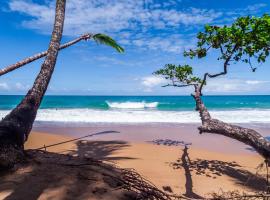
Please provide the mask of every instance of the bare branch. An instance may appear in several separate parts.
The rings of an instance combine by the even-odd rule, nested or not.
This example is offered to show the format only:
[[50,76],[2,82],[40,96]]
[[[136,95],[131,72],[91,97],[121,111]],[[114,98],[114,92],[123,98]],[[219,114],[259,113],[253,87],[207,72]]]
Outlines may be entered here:
[[[238,46],[236,45],[238,44],[236,44],[233,49],[231,53],[226,59],[223,66],[223,71],[219,73],[215,74],[213,74],[205,73],[204,76],[203,80],[200,86],[200,87],[199,91],[201,95],[203,87],[205,85],[207,77],[212,78],[217,77],[222,75],[226,75],[227,73],[227,69],[229,65],[229,61],[230,62],[232,57]],[[222,51],[223,51],[222,47],[221,50]]]
[[253,67],[253,66],[251,62],[250,58],[249,56],[248,62],[253,73],[254,72],[255,72],[257,68],[258,67]]
[[[48,52],[49,51],[44,51],[42,52],[29,57],[17,62],[17,63],[7,66],[1,69],[0,70],[0,76],[1,76],[12,71],[32,62],[46,56]],[[74,44],[79,42],[79,41],[83,40],[87,41],[87,40],[91,39],[92,36],[93,35],[88,33],[83,35],[78,38],[75,39],[60,46],[59,49],[60,50],[64,49]]]
[[220,50],[222,55],[224,55],[224,51],[222,45],[220,45]]
[[168,84],[166,85],[161,86],[164,87],[170,87],[168,86],[177,87],[183,87],[194,86],[198,84],[185,84],[181,85],[175,84]]

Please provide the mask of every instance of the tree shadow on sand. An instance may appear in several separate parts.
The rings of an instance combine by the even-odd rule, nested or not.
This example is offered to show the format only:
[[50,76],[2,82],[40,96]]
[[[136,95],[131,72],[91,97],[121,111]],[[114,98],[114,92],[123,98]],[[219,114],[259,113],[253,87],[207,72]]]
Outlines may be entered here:
[[188,152],[188,148],[186,144],[184,150],[183,148],[183,153],[181,157],[181,163],[183,168],[185,172],[186,181],[185,185],[186,191],[184,195],[187,197],[192,198],[201,199],[202,197],[194,192],[193,189],[193,182],[191,173],[190,166],[191,161]]
[[[233,161],[234,162],[227,162],[216,160],[207,160],[199,159],[193,160],[193,161],[189,159],[188,165],[189,171],[194,171],[196,175],[200,175],[215,179],[220,176],[221,176],[225,175],[230,177],[234,180],[236,184],[247,187],[253,190],[260,191],[265,191],[266,187],[266,179],[262,176],[253,173],[247,170],[242,169],[242,166]],[[183,157],[185,153],[186,155],[188,150],[185,146],[182,157],[177,160],[176,162],[172,163],[171,164],[174,169],[184,168],[186,172],[187,165],[186,167],[187,164],[183,162]]]
[[180,141],[168,139],[157,139],[150,142],[157,145],[174,146],[184,146],[183,153],[179,161],[181,164],[181,168],[183,168],[185,172],[185,180],[186,180],[185,184],[185,188],[186,192],[183,195],[189,198],[202,199],[204,198],[197,194],[193,191],[193,183],[192,176],[190,168],[190,165],[191,161],[188,152],[188,146],[192,144],[191,143],[187,143],[184,141]]
[[92,158],[104,161],[113,161],[127,159],[136,159],[134,158],[128,157],[110,156],[114,153],[122,149],[130,146],[127,142],[123,141],[95,141],[81,140],[77,142],[76,141],[77,149],[78,150],[73,151],[69,151],[69,155],[82,157],[87,158]]
[[215,179],[219,176],[225,175],[231,177],[235,182],[235,183],[249,188],[256,191],[265,191],[266,187],[266,181],[265,177],[253,173],[247,170],[242,169],[242,166],[241,166],[235,162],[227,162],[216,160],[205,160],[201,159],[191,160],[188,153],[188,147],[192,143],[187,143],[183,141],[179,141],[167,139],[158,139],[150,142],[157,145],[174,146],[184,146],[183,152],[180,158],[175,162],[171,163],[171,166],[175,169],[183,169],[185,174],[186,181],[185,186],[186,191],[184,195],[190,198],[203,198],[197,194],[193,191],[193,187],[192,172],[196,172],[194,174],[204,176]]
[[122,186],[124,184],[118,181],[121,176],[121,171],[113,166],[102,163],[101,160],[109,160],[134,159],[129,157],[110,157],[111,154],[116,151],[128,146],[126,142],[118,141],[99,142],[97,141],[78,141],[77,143],[78,150],[70,152],[70,155],[66,155],[36,150],[28,150],[27,153],[29,158],[24,163],[19,165],[17,170],[9,173],[4,172],[0,173],[0,193],[6,193],[4,200],[35,200],[39,198],[44,199],[117,199],[135,199],[134,193],[123,189]]

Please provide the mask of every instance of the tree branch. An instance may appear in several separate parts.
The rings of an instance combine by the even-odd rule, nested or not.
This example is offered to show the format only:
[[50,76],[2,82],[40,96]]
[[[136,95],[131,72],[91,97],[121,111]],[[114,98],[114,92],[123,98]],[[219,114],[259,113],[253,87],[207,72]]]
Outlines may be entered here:
[[199,111],[200,116],[202,124],[203,125],[199,127],[200,134],[205,132],[208,133],[212,133],[222,135],[239,141],[254,148],[257,152],[267,160],[267,162],[270,162],[270,142],[266,139],[259,133],[252,129],[245,128],[227,123],[224,122],[219,120],[215,119],[212,118],[209,112],[204,104],[200,94],[199,90],[195,85],[195,93],[193,94],[192,95],[196,103],[196,110]]
[[[223,66],[223,71],[219,73],[215,74],[211,74],[207,73],[204,74],[204,77],[199,89],[200,94],[202,94],[202,90],[204,85],[205,85],[207,77],[212,78],[217,77],[222,75],[226,75],[227,74],[227,70],[229,63],[230,62],[233,55],[237,48],[237,44],[236,44],[233,49],[231,53],[226,59]],[[221,50],[223,53],[223,50],[221,46]]]
[[[48,52],[49,51],[44,51],[40,53],[39,53],[24,59],[16,63],[5,67],[1,69],[0,70],[0,76],[1,76],[12,71],[21,67],[34,61],[46,56]],[[64,49],[74,44],[80,42],[78,41],[84,40],[86,41],[90,39],[94,35],[87,33],[78,38],[64,44],[59,47],[59,51],[60,50]]]
[[168,84],[166,85],[161,86],[164,87],[170,87],[168,86],[177,87],[183,87],[194,86],[198,84],[185,84],[181,85],[175,84]]

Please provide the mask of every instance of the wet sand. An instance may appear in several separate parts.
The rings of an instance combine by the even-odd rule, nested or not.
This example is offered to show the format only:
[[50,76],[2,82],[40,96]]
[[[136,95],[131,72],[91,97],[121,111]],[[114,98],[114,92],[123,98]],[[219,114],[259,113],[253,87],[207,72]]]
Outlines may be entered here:
[[[165,124],[157,123],[155,124],[96,124],[78,125],[74,126],[69,124],[60,124],[56,126],[49,125],[47,124],[38,126],[33,128],[33,131],[45,132],[47,133],[73,137],[78,137],[90,134],[106,131],[114,131],[114,133],[109,133],[87,138],[89,140],[102,140],[106,141],[115,140],[120,140],[128,142],[148,142],[159,139],[167,139],[179,141],[182,141],[189,144],[191,143],[193,147],[217,152],[226,153],[249,154],[254,154],[254,151],[250,147],[239,142],[223,136],[215,134],[209,134],[207,133],[199,134],[197,127],[201,124]],[[243,124],[244,127],[249,127],[253,128],[259,132],[264,136],[270,136],[270,128],[267,126],[264,127],[260,125],[252,124]]]

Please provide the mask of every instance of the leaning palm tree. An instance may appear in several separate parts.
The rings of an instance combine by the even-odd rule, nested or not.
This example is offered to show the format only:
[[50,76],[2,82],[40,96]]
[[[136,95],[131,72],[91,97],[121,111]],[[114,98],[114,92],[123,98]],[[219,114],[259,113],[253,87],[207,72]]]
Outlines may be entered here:
[[[64,49],[73,45],[81,41],[87,41],[91,39],[92,39],[98,43],[99,44],[104,44],[112,47],[121,53],[124,52],[124,49],[117,44],[113,39],[108,36],[104,34],[98,33],[99,34],[86,33],[75,39],[60,46],[59,49],[60,50]],[[1,69],[0,70],[0,76],[4,75],[10,72],[23,66],[41,58],[46,56],[48,54],[48,50],[41,52],[17,62],[14,64],[9,65]]]
[[[39,107],[46,91],[55,67],[56,62],[62,36],[64,20],[65,16],[65,10],[66,0],[56,0],[56,6],[54,26],[49,47],[47,52],[46,50],[46,57],[41,67],[41,70],[36,78],[32,88],[28,92],[27,94],[17,107],[10,112],[0,123],[0,168],[7,168],[11,167],[19,160],[23,157],[24,142],[26,141],[31,130]],[[123,52],[123,48],[118,45],[114,40],[107,36],[103,34],[97,34],[92,37],[99,43],[106,44],[115,48],[119,52]]]
[[47,55],[42,65],[39,73],[35,80],[33,87],[30,89],[25,97],[18,106],[9,113],[0,123],[0,167],[9,167],[13,165],[17,160],[21,158],[23,151],[23,145],[30,131],[38,109],[42,100],[44,94],[47,88],[56,63],[58,52],[62,36],[65,14],[65,8],[66,0],[56,0],[56,6],[54,26],[49,46]]

